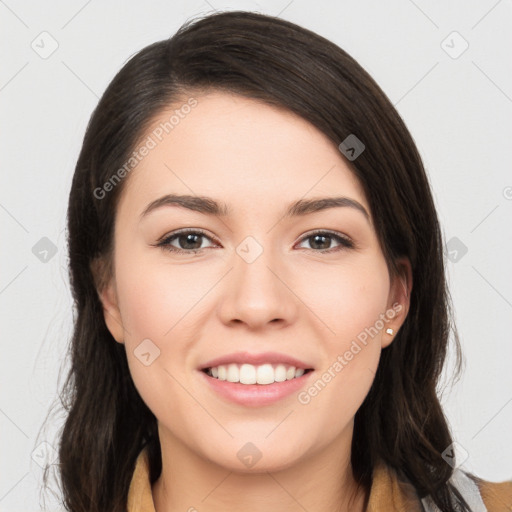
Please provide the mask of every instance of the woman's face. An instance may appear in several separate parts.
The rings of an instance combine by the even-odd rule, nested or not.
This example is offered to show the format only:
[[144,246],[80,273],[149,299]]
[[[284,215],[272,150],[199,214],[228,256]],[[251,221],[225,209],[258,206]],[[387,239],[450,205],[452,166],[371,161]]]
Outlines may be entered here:
[[[393,341],[386,328],[399,329],[407,313],[406,293],[399,279],[391,279],[373,226],[370,209],[362,188],[336,146],[312,125],[295,114],[235,95],[217,92],[196,96],[186,109],[187,99],[157,116],[137,148],[139,164],[127,177],[116,215],[114,268],[116,276],[102,293],[106,322],[115,339],[125,344],[130,371],[140,395],[158,419],[162,445],[182,446],[202,458],[235,471],[274,470],[297,464],[322,451],[350,446],[354,416],[372,385],[382,348]],[[343,197],[338,206],[302,208],[308,201]],[[160,198],[186,195],[202,212]],[[292,367],[312,370],[296,378]],[[222,365],[229,380],[261,381],[255,384],[227,382]],[[212,201],[228,211],[213,213]],[[213,365],[217,379],[202,371]],[[211,200],[208,210],[199,199]],[[192,233],[171,236],[186,228]]]

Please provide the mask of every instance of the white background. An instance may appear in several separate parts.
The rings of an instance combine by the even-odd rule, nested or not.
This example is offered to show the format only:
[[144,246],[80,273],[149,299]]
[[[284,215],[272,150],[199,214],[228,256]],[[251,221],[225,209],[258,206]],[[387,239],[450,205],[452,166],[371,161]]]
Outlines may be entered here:
[[[0,69],[1,151],[0,223],[2,231],[0,274],[0,305],[2,328],[0,419],[0,510],[8,512],[38,510],[42,471],[32,451],[47,439],[49,444],[37,449],[49,454],[63,417],[53,417],[46,432],[39,431],[57,392],[59,369],[62,383],[66,366],[64,361],[72,325],[72,304],[67,277],[65,216],[72,175],[88,119],[108,83],[129,57],[148,44],[171,36],[187,18],[214,10],[245,9],[280,16],[319,33],[342,47],[370,72],[396,106],[415,139],[429,173],[446,241],[456,238],[467,247],[467,253],[447,265],[466,367],[462,380],[442,395],[454,436],[469,456],[462,466],[489,480],[512,479],[512,264],[512,151],[512,76],[510,63],[512,7],[510,0],[436,2],[401,0],[382,2],[277,0],[273,2],[170,1],[96,1],[29,2],[0,0],[1,65]],[[31,250],[42,237],[50,238],[58,252],[44,264]],[[52,39],[59,43],[55,52],[43,59],[32,47],[51,49]],[[466,40],[470,47],[457,58],[451,58],[462,50]]]

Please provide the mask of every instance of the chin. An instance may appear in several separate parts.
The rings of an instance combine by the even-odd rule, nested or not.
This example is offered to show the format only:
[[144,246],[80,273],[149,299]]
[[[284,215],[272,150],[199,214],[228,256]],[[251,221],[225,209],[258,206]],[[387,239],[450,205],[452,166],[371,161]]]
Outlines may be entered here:
[[[212,462],[229,470],[237,473],[254,474],[270,472],[275,472],[287,469],[299,463],[297,455],[305,452],[303,448],[299,451],[296,445],[283,446],[282,442],[276,438],[276,444],[263,437],[260,444],[257,439],[253,442],[247,440],[249,436],[244,436],[246,440],[240,442],[239,438],[230,442],[230,444],[222,454],[218,453],[212,457],[209,457]],[[230,445],[236,444],[234,448]]]

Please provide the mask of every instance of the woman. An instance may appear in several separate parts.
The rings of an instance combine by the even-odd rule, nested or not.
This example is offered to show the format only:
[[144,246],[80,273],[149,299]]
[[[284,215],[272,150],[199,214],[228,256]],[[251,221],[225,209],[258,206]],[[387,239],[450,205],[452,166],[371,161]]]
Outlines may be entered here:
[[444,271],[442,238],[426,174],[412,138],[389,100],[368,74],[340,48],[316,34],[286,21],[254,13],[227,11],[184,25],[174,37],[143,49],[124,66],[106,90],[89,123],[73,180],[68,212],[70,275],[77,314],[72,345],[72,367],[63,394],[69,397],[69,412],[60,444],[60,469],[66,507],[71,511],[281,510],[337,511],[414,510],[508,510],[512,505],[512,483],[487,483],[458,469],[453,441],[436,392],[452,326]]

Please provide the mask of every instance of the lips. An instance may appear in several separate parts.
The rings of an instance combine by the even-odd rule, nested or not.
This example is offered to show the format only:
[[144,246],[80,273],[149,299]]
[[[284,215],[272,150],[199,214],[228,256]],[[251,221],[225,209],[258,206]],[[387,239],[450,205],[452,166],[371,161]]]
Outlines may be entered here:
[[241,365],[245,363],[255,366],[262,365],[266,363],[275,364],[282,364],[288,367],[292,366],[297,369],[310,370],[314,369],[312,365],[291,356],[274,352],[269,352],[254,354],[247,352],[238,352],[226,355],[210,360],[205,363],[200,365],[198,369],[204,371],[210,368],[232,364],[237,364]]

